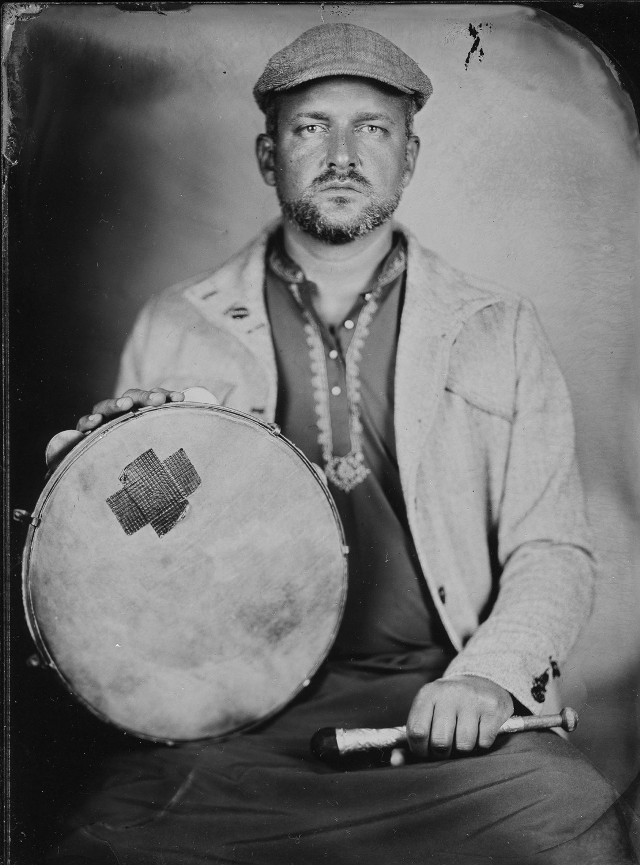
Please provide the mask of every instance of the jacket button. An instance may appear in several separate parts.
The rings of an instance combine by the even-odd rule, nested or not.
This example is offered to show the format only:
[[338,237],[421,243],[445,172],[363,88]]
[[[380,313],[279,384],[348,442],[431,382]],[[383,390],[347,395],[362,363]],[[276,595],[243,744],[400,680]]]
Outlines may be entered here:
[[443,586],[439,586],[437,591],[441,602],[444,604],[446,601],[446,594],[445,589]]
[[243,306],[238,305],[230,307],[225,311],[224,315],[230,315],[234,319],[243,319],[250,315],[248,308]]

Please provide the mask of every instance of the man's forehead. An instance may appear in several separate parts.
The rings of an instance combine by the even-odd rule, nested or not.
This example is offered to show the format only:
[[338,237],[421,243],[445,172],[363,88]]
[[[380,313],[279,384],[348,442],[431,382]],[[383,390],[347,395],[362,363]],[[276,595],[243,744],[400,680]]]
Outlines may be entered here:
[[330,115],[336,113],[355,115],[378,116],[387,115],[390,120],[394,120],[396,115],[404,115],[404,102],[406,98],[401,93],[370,79],[351,76],[332,76],[304,84],[279,95],[279,116],[290,116],[320,114]]

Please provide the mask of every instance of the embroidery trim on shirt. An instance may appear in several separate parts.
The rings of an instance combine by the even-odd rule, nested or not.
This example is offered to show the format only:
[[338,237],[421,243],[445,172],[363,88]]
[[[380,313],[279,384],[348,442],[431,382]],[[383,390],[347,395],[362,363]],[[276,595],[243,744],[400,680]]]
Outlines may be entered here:
[[330,391],[327,370],[324,341],[318,324],[305,305],[300,294],[299,284],[304,278],[303,273],[292,263],[288,262],[274,249],[270,257],[270,265],[282,277],[286,279],[305,319],[304,331],[310,355],[311,377],[318,431],[318,442],[321,448],[325,474],[329,482],[347,494],[370,474],[370,469],[366,466],[362,446],[362,436],[363,430],[360,413],[361,391],[359,368],[364,344],[369,333],[371,322],[379,306],[380,297],[384,288],[406,268],[406,253],[403,245],[399,243],[379,273],[376,287],[365,295],[366,300],[358,316],[352,338],[345,354],[345,373],[349,420],[350,451],[342,456],[334,456],[330,408]]
[[370,329],[370,323],[378,307],[378,291],[373,292],[359,314],[353,336],[345,354],[347,403],[348,401],[350,450],[345,456],[334,456],[330,409],[330,392],[327,374],[324,344],[318,326],[306,309],[302,311],[306,319],[305,330],[310,356],[314,399],[318,430],[318,441],[322,451],[325,473],[329,481],[344,492],[349,492],[370,474],[370,469],[366,466],[362,449],[362,425],[360,417],[361,394],[359,368],[363,346]]

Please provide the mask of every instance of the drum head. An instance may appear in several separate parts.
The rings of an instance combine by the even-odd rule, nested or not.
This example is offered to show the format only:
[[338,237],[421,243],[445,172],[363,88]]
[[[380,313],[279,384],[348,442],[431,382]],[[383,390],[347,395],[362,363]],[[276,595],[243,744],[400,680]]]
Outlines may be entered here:
[[338,629],[346,593],[346,558],[342,532],[331,497],[309,463],[291,443],[251,417],[219,407],[182,403],[139,411],[100,428],[75,448],[48,482],[34,513],[24,555],[24,598],[28,620],[37,645],[74,694],[100,716],[137,735],[158,740],[183,740],[223,736],[256,723],[285,706],[323,662]]

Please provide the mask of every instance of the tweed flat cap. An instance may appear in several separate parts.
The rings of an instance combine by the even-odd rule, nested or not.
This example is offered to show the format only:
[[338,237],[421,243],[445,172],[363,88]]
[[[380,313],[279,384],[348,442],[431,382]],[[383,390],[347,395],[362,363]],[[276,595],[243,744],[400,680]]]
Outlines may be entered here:
[[263,112],[271,93],[285,91],[312,80],[333,76],[353,76],[373,79],[383,83],[403,93],[412,95],[418,111],[422,107],[432,92],[431,82],[414,60],[381,34],[359,26],[341,23],[317,25],[308,30],[271,57],[253,90],[255,100]]

